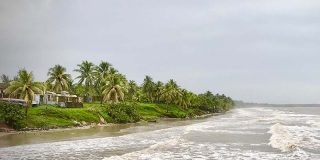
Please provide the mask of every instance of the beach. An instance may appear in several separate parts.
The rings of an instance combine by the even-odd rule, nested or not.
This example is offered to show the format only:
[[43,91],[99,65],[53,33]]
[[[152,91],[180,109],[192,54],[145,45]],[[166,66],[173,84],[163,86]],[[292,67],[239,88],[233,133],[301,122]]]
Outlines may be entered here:
[[[13,145],[10,147],[1,146],[0,151],[1,159],[13,159],[17,158],[36,159],[320,159],[320,134],[319,130],[320,114],[318,108],[294,107],[258,107],[237,108],[230,111],[223,115],[210,117],[205,119],[178,121],[164,121],[157,123],[152,123],[137,125],[127,124],[127,126],[117,127],[111,131],[100,128],[98,133],[97,129],[89,130],[79,130],[79,132],[60,132],[63,138],[52,140],[42,141],[34,137],[28,140],[35,143]],[[69,137],[65,135],[73,135],[73,139]],[[82,137],[81,133],[86,132]]]

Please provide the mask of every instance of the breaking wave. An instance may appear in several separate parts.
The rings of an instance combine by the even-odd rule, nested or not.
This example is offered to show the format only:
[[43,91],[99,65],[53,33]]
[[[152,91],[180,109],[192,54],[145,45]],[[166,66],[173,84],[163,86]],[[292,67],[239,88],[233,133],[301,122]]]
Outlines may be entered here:
[[[195,123],[187,125],[137,133],[128,134],[122,136],[80,140],[67,141],[50,143],[36,144],[4,148],[0,148],[0,159],[10,160],[11,159],[96,159],[100,160],[135,159],[204,159],[285,159],[293,160],[298,159],[320,159],[320,129],[319,127],[320,115],[295,114],[294,112],[283,110],[276,108],[243,108],[235,109],[225,115],[209,118],[204,122]],[[141,127],[124,130],[120,132],[130,132],[149,126],[141,126]]]
[[273,147],[279,149],[283,152],[291,151],[297,149],[298,146],[300,141],[299,137],[295,137],[290,133],[286,127],[278,123],[271,127],[269,133],[273,134],[272,135],[270,138],[270,140],[269,144]]

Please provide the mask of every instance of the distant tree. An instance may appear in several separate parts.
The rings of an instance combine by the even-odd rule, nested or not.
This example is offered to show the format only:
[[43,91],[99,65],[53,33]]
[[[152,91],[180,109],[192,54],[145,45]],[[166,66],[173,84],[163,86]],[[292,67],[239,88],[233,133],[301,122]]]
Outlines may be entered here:
[[50,68],[47,75],[49,76],[47,83],[53,84],[52,85],[52,91],[59,93],[61,93],[61,91],[64,91],[69,90],[69,84],[71,80],[71,75],[66,73],[66,68],[60,65],[55,65],[54,67]]
[[95,68],[93,63],[87,61],[83,61],[82,63],[77,65],[78,67],[78,69],[73,70],[81,74],[76,78],[79,79],[78,84],[82,85],[83,83],[85,88],[85,92],[86,102],[88,97],[89,95],[90,97],[90,89],[91,91],[95,80],[94,72],[94,68]]
[[2,74],[0,78],[2,82],[2,83],[7,84],[9,84],[10,80],[9,76],[8,76],[4,74]]
[[130,80],[128,84],[128,86],[127,99],[130,101],[134,101],[136,97],[135,96],[137,93],[139,89],[139,88],[135,81],[131,80]]
[[138,88],[137,92],[135,92],[134,96],[134,100],[140,102],[147,102],[148,100],[148,99],[144,93],[141,88]]
[[112,67],[111,67],[109,71],[110,76],[111,75],[114,75],[119,74],[118,70]]
[[190,106],[192,105],[192,101],[194,97],[194,95],[190,92],[184,89],[182,90],[181,91],[181,96],[179,96],[178,100],[177,104],[178,102],[178,106],[179,105],[185,109],[186,109]]
[[107,78],[111,71],[111,68],[113,68],[111,64],[107,62],[103,61],[99,64],[99,65],[94,68],[94,75],[95,75],[98,82],[100,82],[104,81],[105,78]]
[[18,76],[14,76],[13,79],[15,81],[16,81],[20,78]]
[[211,91],[207,91],[203,94],[207,97],[213,97],[214,96],[212,92]]
[[27,104],[26,108],[25,106],[26,117],[27,119],[28,111],[28,110],[31,105],[33,100],[36,93],[40,94],[42,93],[41,86],[40,87],[39,83],[35,83],[34,80],[32,72],[28,72],[24,69],[23,69],[18,72],[18,80],[16,81],[12,81],[9,83],[9,87],[5,89],[5,93],[9,94],[10,96],[14,95],[15,96],[19,96],[19,98],[25,100]]
[[105,88],[103,92],[104,98],[104,102],[116,103],[120,101],[124,100],[124,94],[126,91],[125,82],[122,80],[124,79],[123,75],[117,74],[113,75],[111,75],[109,76],[107,81],[106,82]]
[[146,96],[149,102],[153,102],[154,100],[154,91],[155,83],[154,83],[152,78],[150,76],[146,76],[143,82],[142,86],[142,90],[143,92]]
[[[165,84],[162,92],[161,97],[167,104],[174,104],[178,102],[176,101],[180,98],[181,94],[180,89],[176,82],[175,81],[171,79],[170,81],[169,79],[169,82]],[[168,107],[167,105],[166,111],[168,112]]]
[[161,81],[159,81],[155,84],[154,91],[154,96],[157,103],[160,103],[162,91],[163,91],[164,85]]
[[112,66],[110,63],[103,61],[100,64],[94,68],[94,72],[95,80],[94,87],[97,94],[100,98],[101,105],[103,102],[103,88],[106,84],[106,80],[110,74],[110,73]]

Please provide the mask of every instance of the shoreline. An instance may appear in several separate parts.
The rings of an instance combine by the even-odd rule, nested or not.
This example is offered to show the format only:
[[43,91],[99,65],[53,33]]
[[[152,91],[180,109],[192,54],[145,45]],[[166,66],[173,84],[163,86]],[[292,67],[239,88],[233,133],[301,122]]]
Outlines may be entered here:
[[48,129],[34,128],[33,128],[30,130],[22,131],[16,130],[12,130],[8,132],[0,132],[0,137],[1,137],[14,134],[34,133],[43,133],[58,132],[63,131],[74,130],[89,129],[93,127],[109,127],[126,124],[131,124],[148,123],[152,124],[153,123],[157,123],[162,120],[176,120],[180,121],[189,120],[203,119],[215,116],[218,116],[223,115],[227,112],[222,112],[224,113],[210,113],[197,116],[196,116],[192,118],[169,118],[165,117],[156,119],[156,122],[143,120],[133,123],[122,123],[124,124],[118,123],[113,123],[99,124],[101,123],[96,124],[94,123],[86,125],[80,126],[61,127]]

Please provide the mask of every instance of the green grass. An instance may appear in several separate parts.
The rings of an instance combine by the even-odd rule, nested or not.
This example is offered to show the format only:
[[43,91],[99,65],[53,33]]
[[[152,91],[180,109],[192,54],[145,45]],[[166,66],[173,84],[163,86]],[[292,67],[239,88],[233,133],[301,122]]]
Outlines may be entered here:
[[[104,118],[107,123],[112,123],[116,121],[110,117],[107,112],[108,106],[104,104],[103,106],[99,103],[85,103],[83,108],[61,108],[56,106],[48,105],[42,105],[38,107],[33,107],[29,109],[28,120],[28,128],[49,128],[66,127],[70,127],[79,125],[80,124],[75,122],[96,123],[100,123],[100,116]],[[171,105],[148,103],[137,103],[137,111],[141,118],[141,119],[145,120],[156,119],[164,117],[175,118],[183,118],[192,117],[198,115],[204,114],[204,112],[198,109],[184,109],[176,105]],[[167,105],[168,107],[168,113],[167,110]]]
[[46,128],[65,127],[74,126],[78,124],[75,122],[81,122],[83,121],[87,123],[98,123],[100,122],[99,115],[93,110],[88,109],[90,108],[61,108],[54,106],[47,105],[42,105],[42,106],[30,108],[29,110],[28,119],[28,127],[35,128]]

